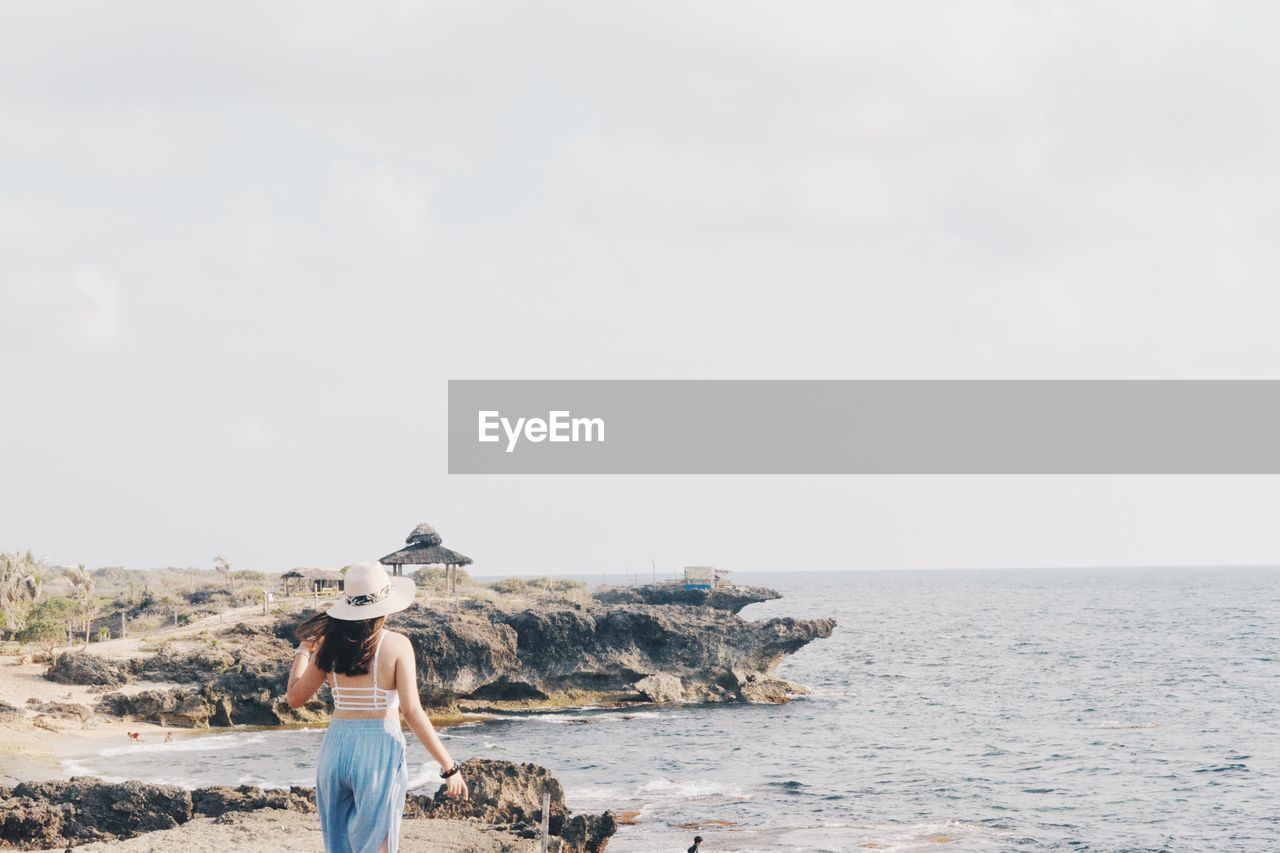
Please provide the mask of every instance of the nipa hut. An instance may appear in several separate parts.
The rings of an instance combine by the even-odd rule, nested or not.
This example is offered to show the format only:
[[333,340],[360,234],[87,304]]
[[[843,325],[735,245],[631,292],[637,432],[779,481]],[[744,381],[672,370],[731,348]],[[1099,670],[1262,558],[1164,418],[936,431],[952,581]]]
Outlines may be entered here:
[[317,593],[329,589],[342,591],[344,579],[340,571],[331,569],[309,568],[296,568],[282,574],[284,593],[287,597],[295,591],[305,594]]
[[406,539],[406,547],[379,559],[382,564],[390,566],[394,575],[403,575],[403,566],[426,566],[441,565],[445,567],[445,590],[449,595],[456,591],[457,573],[458,567],[471,564],[473,559],[443,546],[441,537],[433,527],[424,523],[417,526]]

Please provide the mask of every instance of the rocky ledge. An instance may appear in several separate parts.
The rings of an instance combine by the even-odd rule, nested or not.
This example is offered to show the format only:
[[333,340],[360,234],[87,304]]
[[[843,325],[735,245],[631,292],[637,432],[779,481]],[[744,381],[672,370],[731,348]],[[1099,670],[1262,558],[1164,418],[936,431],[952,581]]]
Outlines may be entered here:
[[[642,587],[632,591],[648,603],[578,603],[555,601],[526,606],[472,600],[420,602],[389,619],[389,626],[409,636],[416,650],[423,704],[437,711],[523,710],[629,703],[727,702],[780,703],[807,690],[773,675],[782,659],[816,639],[829,637],[835,626],[833,619],[801,620],[786,617],[750,622],[734,612],[742,605],[779,597],[772,590],[718,590],[717,604],[685,602],[678,588]],[[145,659],[114,661],[75,651],[58,656],[45,676],[55,681],[103,685],[104,690],[135,682],[129,690],[104,694],[96,711],[177,726],[270,725],[319,721],[326,715],[323,692],[306,707],[292,711],[283,700],[293,633],[300,616],[278,620],[271,628],[238,626],[226,630],[195,650],[165,650]],[[146,682],[164,682],[155,689],[136,689]]]
[[614,587],[595,592],[593,596],[594,600],[603,604],[637,604],[701,606],[737,613],[750,604],[780,599],[781,595],[776,591],[769,588],[732,585],[722,585],[712,590],[695,588],[691,589],[680,583],[657,583],[638,586]]
[[830,636],[835,621],[780,618],[754,623],[724,610],[706,607],[634,604],[588,607],[561,606],[509,610],[482,602],[463,602],[444,606],[414,607],[400,615],[396,627],[410,637],[417,653],[420,685],[427,704],[471,710],[501,710],[524,707],[560,707],[642,701],[659,702],[782,701],[805,690],[772,676],[781,660],[814,640]]
[[[268,809],[314,812],[314,789],[297,787],[286,790],[217,787],[192,790],[138,782],[108,783],[86,777],[63,781],[19,784],[11,788],[0,787],[0,849],[35,850],[130,838],[147,832],[173,828],[200,816],[217,817],[230,813]],[[536,837],[541,819],[542,791],[550,791],[550,850],[566,853],[600,853],[618,828],[612,811],[597,815],[572,815],[565,806],[563,788],[546,769],[536,765],[473,759],[462,764],[472,796],[464,803],[444,798],[442,786],[433,796],[409,794],[404,815],[409,819],[473,820],[524,838]]]
[[181,727],[295,724],[327,720],[326,704],[320,696],[301,709],[292,710],[284,700],[289,662],[292,658],[292,644],[268,629],[237,626],[226,630],[195,650],[165,649],[148,658],[110,660],[85,652],[68,652],[57,656],[44,676],[56,682],[101,685],[104,689],[132,683],[158,682],[183,686],[104,694],[94,711]]

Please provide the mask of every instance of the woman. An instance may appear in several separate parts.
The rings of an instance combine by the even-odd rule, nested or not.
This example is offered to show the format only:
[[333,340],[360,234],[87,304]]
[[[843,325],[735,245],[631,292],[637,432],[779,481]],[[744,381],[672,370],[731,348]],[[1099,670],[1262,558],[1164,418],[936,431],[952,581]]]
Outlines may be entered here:
[[304,705],[327,680],[331,687],[335,707],[319,755],[316,793],[325,849],[331,853],[396,853],[408,778],[399,713],[443,770],[447,796],[467,798],[467,786],[421,705],[418,693],[414,651],[408,637],[382,629],[386,616],[409,607],[415,597],[411,578],[389,577],[379,564],[354,566],[345,573],[345,600],[303,622],[296,631],[300,643],[289,677],[287,700],[292,709]]

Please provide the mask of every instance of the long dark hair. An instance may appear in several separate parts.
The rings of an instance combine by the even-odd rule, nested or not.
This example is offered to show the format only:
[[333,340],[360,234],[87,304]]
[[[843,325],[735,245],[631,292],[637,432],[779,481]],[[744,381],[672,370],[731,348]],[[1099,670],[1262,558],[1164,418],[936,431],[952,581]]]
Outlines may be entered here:
[[323,671],[351,676],[367,674],[376,649],[378,637],[385,621],[385,616],[362,620],[343,620],[330,618],[326,612],[319,612],[309,617],[298,626],[295,633],[299,641],[311,641],[316,643],[318,650],[315,657],[316,666]]

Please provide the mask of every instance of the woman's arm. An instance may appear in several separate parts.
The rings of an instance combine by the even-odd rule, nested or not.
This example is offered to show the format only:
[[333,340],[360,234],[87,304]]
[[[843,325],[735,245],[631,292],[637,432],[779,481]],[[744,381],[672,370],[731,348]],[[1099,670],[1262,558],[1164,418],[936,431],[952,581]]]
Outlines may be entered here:
[[325,673],[313,664],[311,659],[316,645],[310,641],[301,643],[295,656],[289,675],[286,699],[290,707],[296,709],[306,704],[312,697],[324,681]]
[[[396,658],[396,682],[403,716],[411,729],[444,771],[454,767],[454,762],[448,751],[440,740],[428,716],[422,706],[418,692],[414,651],[407,638],[403,638],[405,651]],[[446,796],[467,798],[469,792],[460,772],[446,778]]]

